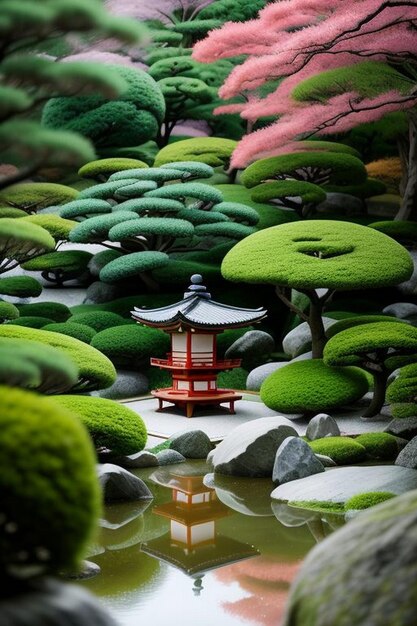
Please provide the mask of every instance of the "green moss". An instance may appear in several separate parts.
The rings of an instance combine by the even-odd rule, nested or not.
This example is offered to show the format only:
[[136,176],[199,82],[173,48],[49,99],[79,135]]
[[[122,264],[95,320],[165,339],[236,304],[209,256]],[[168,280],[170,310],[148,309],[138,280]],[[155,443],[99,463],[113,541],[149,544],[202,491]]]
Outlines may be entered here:
[[140,168],[148,168],[147,164],[137,159],[123,158],[109,158],[105,159],[99,159],[88,163],[82,166],[78,171],[78,175],[84,178],[90,178],[98,180],[106,179],[116,172]]
[[146,427],[141,417],[131,409],[124,405],[108,399],[73,395],[55,397],[54,402],[78,416],[87,429],[92,439],[96,449],[105,448],[112,451],[113,455],[127,455],[143,450],[147,437]]
[[172,442],[168,439],[164,441],[151,448],[147,449],[147,451],[151,453],[156,454],[161,451],[170,448],[171,443]]
[[114,283],[164,266],[169,262],[169,258],[167,254],[157,251],[144,251],[127,254],[108,263],[101,270],[99,276],[102,281],[110,284]]
[[389,492],[372,492],[362,493],[352,497],[345,504],[345,510],[361,510],[366,509],[386,501],[387,500],[393,498],[396,494]]
[[308,443],[314,453],[328,456],[338,465],[346,465],[359,463],[365,460],[367,455],[365,446],[362,445],[355,440],[348,437],[327,437],[309,442]]
[[71,313],[70,309],[64,304],[57,302],[41,302],[37,303],[33,303],[20,305],[17,305],[21,315],[32,315],[50,318],[56,322],[65,322],[70,317]]
[[417,223],[408,221],[395,220],[393,221],[380,221],[369,224],[369,227],[384,233],[404,245],[414,245],[417,240]]
[[415,417],[417,414],[417,404],[416,400],[417,394],[417,363],[404,366],[400,370],[399,375],[389,386],[387,392],[387,399],[391,406],[393,417],[402,419],[401,418]]
[[2,407],[0,418],[0,427],[2,434],[0,446],[0,489],[2,496],[2,513],[6,524],[12,524],[19,532],[3,532],[0,537],[0,558],[2,578],[23,576],[26,567],[35,567],[37,573],[57,573],[63,569],[76,570],[95,529],[100,505],[100,492],[96,475],[94,455],[89,438],[84,428],[70,412],[58,406],[54,401],[23,390],[1,387]]
[[20,316],[19,318],[11,321],[10,323],[31,328],[35,328],[40,329],[49,324],[53,323],[54,320],[39,316]]
[[371,459],[386,461],[393,461],[397,456],[399,451],[398,448],[398,444],[396,438],[388,433],[382,432],[376,432],[372,433],[366,433],[358,436],[354,440],[366,448],[367,454]]
[[321,359],[294,362],[272,373],[263,383],[260,390],[260,396],[263,402],[270,408],[277,411],[287,413],[315,413],[328,410],[354,402],[361,397],[368,391],[369,383],[364,373],[357,368],[335,368],[327,366]]
[[35,224],[37,224],[49,232],[56,242],[68,240],[71,229],[75,226],[76,222],[66,219],[54,214],[42,214],[38,215],[32,215],[22,218],[22,220]]
[[70,187],[64,185],[52,183],[19,183],[10,186],[0,192],[0,202],[30,212],[34,212],[52,206],[63,204],[77,198],[78,192]]
[[237,144],[235,141],[216,137],[199,137],[176,142],[165,147],[158,153],[155,159],[155,166],[158,167],[164,164],[180,161],[198,161],[214,167],[225,166],[230,160],[231,155]]
[[321,513],[325,513],[344,514],[344,506],[340,503],[325,501],[310,501],[289,501],[287,506],[315,511]]
[[6,321],[16,320],[19,316],[19,309],[14,305],[8,302],[0,301],[0,323],[4,323]]
[[[386,315],[363,315],[359,316],[354,313],[347,313],[347,315],[328,328],[326,331],[326,335],[329,339],[344,330],[366,324],[379,322],[402,323],[407,323],[400,319]],[[339,319],[335,316],[335,312],[326,313],[327,316],[333,319]]]
[[84,324],[69,322],[65,322],[61,323],[52,323],[44,326],[44,330],[52,332],[60,333],[79,340],[85,343],[90,344],[92,339],[96,333],[94,329]]
[[115,326],[119,326],[127,322],[121,316],[111,312],[103,311],[93,311],[78,314],[71,316],[68,320],[69,323],[73,323],[85,325],[98,332]]
[[34,278],[27,276],[14,276],[10,277],[0,278],[0,294],[23,298],[32,297],[36,297],[40,295],[42,291],[42,285]]
[[116,365],[120,367],[131,367],[135,368],[148,363],[151,356],[158,357],[165,356],[169,350],[170,342],[168,335],[159,330],[135,324],[119,326],[104,330],[96,334],[91,343],[92,346],[104,354]]

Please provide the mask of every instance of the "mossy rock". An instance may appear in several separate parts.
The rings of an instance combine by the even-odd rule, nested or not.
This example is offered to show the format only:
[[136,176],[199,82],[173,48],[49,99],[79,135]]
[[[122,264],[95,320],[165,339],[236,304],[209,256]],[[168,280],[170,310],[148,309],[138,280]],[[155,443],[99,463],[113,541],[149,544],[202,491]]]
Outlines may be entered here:
[[365,433],[355,438],[355,441],[365,447],[368,457],[374,460],[385,461],[393,461],[397,456],[399,451],[396,437],[388,433],[382,432],[376,432],[372,433]]
[[73,395],[63,395],[53,399],[57,404],[77,415],[88,431],[97,450],[103,449],[110,450],[115,456],[132,454],[143,449],[145,445],[147,437],[146,427],[141,417],[131,409],[120,403],[106,399],[93,397]]
[[347,437],[327,437],[307,442],[315,454],[322,454],[329,457],[338,465],[348,465],[363,462],[367,456],[366,448],[354,439]]
[[359,494],[347,500],[344,506],[345,510],[364,510],[393,498],[396,494],[389,492],[384,492],[370,492]]
[[118,314],[106,311],[93,311],[91,312],[80,313],[72,316],[68,319],[68,322],[88,326],[98,333],[106,329],[125,324],[128,320],[125,320]]
[[96,334],[92,340],[91,345],[109,358],[117,367],[136,368],[149,363],[150,356],[164,357],[170,348],[170,341],[168,335],[160,330],[139,325],[127,325],[125,324],[104,330]]
[[5,532],[0,534],[0,559],[2,579],[59,572],[65,569],[76,570],[94,533],[100,507],[100,494],[95,467],[95,457],[90,440],[84,428],[72,413],[57,405],[54,401],[25,390],[1,387],[2,407],[0,418],[1,437],[0,450],[0,473],[1,509]]
[[354,402],[363,396],[369,389],[369,382],[364,372],[358,368],[352,367],[332,367],[325,365],[322,359],[313,359],[291,363],[277,370],[267,377],[261,386],[260,395],[263,402],[270,408],[278,412],[311,414],[327,411]]
[[28,304],[18,305],[17,306],[21,315],[39,316],[49,318],[56,322],[66,322],[71,315],[70,309],[64,304],[57,302],[47,302],[37,302]]
[[20,316],[19,318],[11,321],[12,324],[32,328],[40,329],[49,324],[53,323],[54,320],[39,316]]
[[84,324],[70,322],[56,323],[55,322],[42,327],[47,331],[60,333],[74,338],[79,340],[85,343],[90,344],[92,339],[96,333],[94,329]]

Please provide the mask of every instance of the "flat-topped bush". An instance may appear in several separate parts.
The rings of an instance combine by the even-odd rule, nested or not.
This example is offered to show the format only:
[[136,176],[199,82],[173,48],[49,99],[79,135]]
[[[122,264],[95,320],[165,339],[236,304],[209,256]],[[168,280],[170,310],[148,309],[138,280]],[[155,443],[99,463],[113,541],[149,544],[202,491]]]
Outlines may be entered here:
[[213,137],[197,137],[172,143],[163,148],[157,155],[155,159],[155,166],[158,167],[162,165],[179,161],[197,161],[215,167],[226,165],[230,160],[231,155],[238,142],[228,139]]
[[[329,339],[340,332],[350,328],[370,323],[380,322],[407,323],[403,320],[392,316],[384,315],[358,315],[351,313],[339,320],[334,324],[326,329],[326,335]],[[330,311],[328,315],[330,318],[337,319],[334,312]]]
[[115,456],[132,454],[143,449],[145,445],[147,437],[146,427],[141,417],[131,409],[124,405],[111,400],[93,397],[73,395],[62,395],[54,399],[55,402],[78,417],[87,429],[97,451],[103,449],[110,450]]
[[354,439],[347,437],[339,437],[327,437],[308,442],[309,447],[310,446],[314,453],[328,456],[338,465],[347,465],[359,463],[365,460],[367,455],[365,446],[362,445]]
[[8,277],[0,278],[0,295],[6,295],[13,296],[17,298],[23,298],[36,297],[40,295],[42,291],[42,286],[35,278],[28,276],[12,276]]

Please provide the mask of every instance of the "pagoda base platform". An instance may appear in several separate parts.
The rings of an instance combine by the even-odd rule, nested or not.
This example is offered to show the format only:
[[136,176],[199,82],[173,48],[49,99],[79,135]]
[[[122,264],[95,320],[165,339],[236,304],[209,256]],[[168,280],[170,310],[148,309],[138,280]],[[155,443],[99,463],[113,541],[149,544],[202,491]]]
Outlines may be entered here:
[[151,391],[151,394],[158,399],[159,403],[157,411],[162,411],[167,408],[163,406],[164,401],[170,403],[184,410],[188,418],[192,418],[195,407],[204,406],[209,406],[218,407],[224,403],[229,404],[229,414],[235,414],[234,405],[235,401],[243,399],[241,395],[230,389],[219,389],[214,393],[189,396],[189,394],[180,392],[170,388],[164,388]]

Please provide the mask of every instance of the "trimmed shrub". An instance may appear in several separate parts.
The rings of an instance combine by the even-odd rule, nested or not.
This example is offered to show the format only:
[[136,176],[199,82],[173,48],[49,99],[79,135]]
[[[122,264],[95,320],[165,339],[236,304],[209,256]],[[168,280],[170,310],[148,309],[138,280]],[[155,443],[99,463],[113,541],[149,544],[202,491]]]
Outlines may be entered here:
[[67,203],[60,209],[60,216],[64,218],[73,219],[79,217],[83,217],[96,214],[102,214],[111,213],[112,209],[111,204],[104,200],[92,198],[86,198]]
[[68,319],[68,323],[73,323],[85,325],[91,328],[97,332],[116,326],[119,326],[127,322],[121,316],[111,312],[103,311],[93,311],[89,312],[81,313],[74,315]]
[[106,240],[110,229],[124,220],[136,220],[138,216],[134,212],[120,211],[121,212],[110,213],[105,215],[101,215],[89,218],[76,225],[70,234],[70,241],[78,243],[88,243],[90,242]]
[[20,316],[19,318],[12,321],[13,324],[27,327],[40,329],[44,327],[45,325],[53,323],[54,320],[39,316]]
[[49,232],[56,242],[65,241],[69,240],[69,234],[72,228],[75,226],[76,222],[72,220],[69,220],[54,214],[42,214],[38,215],[32,215],[22,218],[24,221],[39,225]]
[[394,220],[389,221],[380,221],[369,224],[369,227],[374,229],[387,235],[394,239],[403,245],[409,247],[413,247],[417,241],[417,223],[408,221]]
[[368,492],[356,495],[347,500],[344,506],[346,511],[351,510],[361,510],[366,509],[381,503],[396,496],[396,494],[389,492],[384,492]]
[[123,158],[106,158],[92,161],[82,166],[78,171],[78,175],[84,178],[89,178],[101,181],[106,180],[114,173],[126,170],[130,170],[140,168],[148,168],[148,165],[142,161],[137,159]]
[[[386,315],[363,315],[359,316],[354,313],[349,313],[348,317],[344,317],[328,328],[326,330],[326,335],[329,339],[341,332],[347,329],[366,324],[379,322],[408,323],[401,319]],[[326,312],[326,316],[336,320],[335,312]]]
[[19,309],[14,305],[8,302],[0,301],[0,323],[3,323],[7,321],[16,320],[19,316]]
[[398,444],[396,438],[391,434],[383,432],[377,432],[373,433],[366,433],[358,436],[354,440],[366,448],[367,454],[371,459],[386,461],[394,461],[398,454]]
[[314,453],[328,456],[338,465],[347,465],[359,463],[365,460],[367,455],[365,446],[362,445],[354,439],[347,437],[327,437],[307,442],[313,451]]
[[181,201],[187,198],[192,198],[207,203],[219,203],[223,201],[222,194],[215,188],[205,183],[194,182],[186,183],[177,183],[153,190],[146,193],[146,197],[177,199]]
[[84,428],[72,414],[53,401],[24,390],[1,387],[2,407],[0,418],[1,439],[0,448],[0,486],[2,505],[1,509],[6,531],[0,534],[0,560],[2,577],[20,578],[34,574],[55,574],[65,569],[76,571],[95,530],[100,506],[100,491],[96,475],[95,458],[89,438]]
[[136,324],[132,325],[128,325],[118,326],[104,330],[96,334],[91,343],[91,345],[109,358],[113,363],[119,367],[132,368],[134,369],[143,365],[148,364],[151,356],[158,357],[164,357],[169,350],[170,346],[170,341],[168,335],[160,330]]
[[87,429],[93,441],[96,450],[105,449],[110,450],[115,456],[132,454],[143,449],[145,445],[147,437],[146,427],[141,417],[131,409],[124,405],[111,400],[86,396],[66,395],[53,399],[57,404],[77,415]]
[[[251,196],[255,202],[272,202],[279,203],[285,207],[292,208],[302,215],[304,205],[315,205],[326,200],[326,193],[320,186],[308,182],[288,179],[272,182],[259,184],[252,189]],[[299,199],[297,203],[295,197]]]
[[53,183],[43,183],[37,182],[35,183],[19,183],[8,187],[0,192],[0,202],[23,210],[30,213],[52,206],[60,205],[76,198],[79,192],[72,188],[64,185]]
[[287,365],[272,373],[262,384],[260,391],[260,396],[263,402],[270,408],[279,412],[290,413],[314,413],[326,411],[351,403],[359,399],[368,391],[369,385],[366,375],[360,369],[352,367],[331,367],[325,364],[322,359],[315,359],[295,362]]
[[35,279],[29,276],[14,276],[10,277],[0,278],[0,294],[5,295],[12,296],[19,298],[38,297],[42,291],[42,285]]
[[100,272],[99,276],[102,281],[110,284],[135,276],[139,275],[145,272],[159,268],[169,263],[169,259],[168,255],[162,252],[154,251],[145,251],[141,252],[137,252],[125,255],[114,260],[105,265]]
[[65,322],[70,317],[71,313],[70,309],[64,304],[57,302],[40,302],[38,303],[34,303],[18,305],[17,306],[21,315],[28,315],[39,316],[49,318],[56,322]]
[[81,278],[88,268],[88,264],[93,256],[90,252],[79,250],[67,250],[63,251],[57,251],[44,254],[22,264],[21,267],[28,271],[40,271],[43,278],[59,285],[66,281]]
[[43,228],[35,224],[28,223],[18,219],[8,218],[0,219],[0,259],[7,259],[21,263],[29,259],[34,256],[54,249],[55,242],[52,236]]
[[87,391],[109,387],[115,380],[116,376],[116,372],[110,360],[97,350],[76,339],[58,333],[8,324],[4,324],[0,326],[0,338],[13,338],[38,341],[44,344],[61,349],[68,355],[79,369],[79,377],[77,383],[72,390]]
[[172,143],[162,149],[156,156],[154,165],[158,167],[165,164],[180,161],[198,161],[214,167],[222,166],[226,167],[230,160],[231,155],[238,142],[228,139],[213,137],[197,137]]
[[69,322],[64,322],[62,323],[55,323],[47,324],[43,329],[47,331],[60,333],[74,338],[79,340],[85,343],[90,344],[92,339],[96,333],[94,329],[84,324]]

